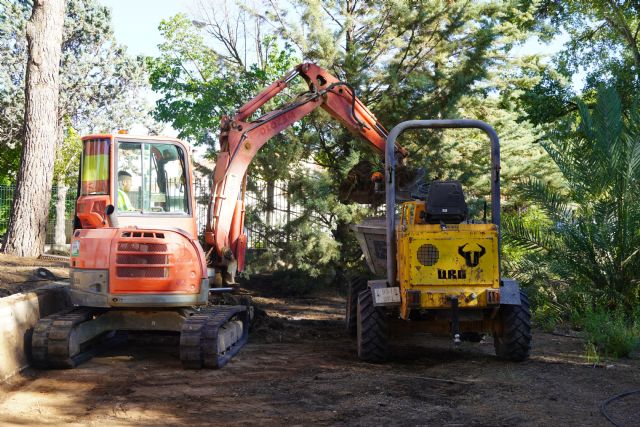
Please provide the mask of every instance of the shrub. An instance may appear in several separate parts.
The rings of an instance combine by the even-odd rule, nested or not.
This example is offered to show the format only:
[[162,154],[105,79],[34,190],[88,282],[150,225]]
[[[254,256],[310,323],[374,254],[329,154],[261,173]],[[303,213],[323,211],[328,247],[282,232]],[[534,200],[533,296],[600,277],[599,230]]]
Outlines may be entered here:
[[640,345],[640,319],[627,317],[622,310],[611,311],[607,311],[603,309],[592,310],[587,310],[584,320],[584,330],[586,334],[587,342],[587,349],[595,347],[597,351],[606,356],[613,357],[626,357]]
[[[557,296],[572,318],[578,319],[595,315],[585,313],[586,307],[604,307],[624,313],[630,318],[640,301],[640,206],[640,113],[637,106],[624,110],[615,89],[601,88],[594,105],[588,106],[579,100],[577,116],[548,134],[542,145],[555,163],[564,178],[560,184],[538,179],[525,179],[519,186],[519,194],[534,204],[515,215],[506,215],[502,223],[505,247],[515,248],[514,271],[521,272],[536,284],[536,288],[552,289],[551,281],[556,280],[570,285]],[[597,337],[606,348],[620,347],[615,352],[624,352],[624,342],[629,342],[631,336],[612,316],[606,324],[607,331],[613,334],[610,343],[604,343],[604,337]],[[527,213],[535,209],[541,210],[544,216],[540,218]],[[548,281],[540,285],[540,279]]]

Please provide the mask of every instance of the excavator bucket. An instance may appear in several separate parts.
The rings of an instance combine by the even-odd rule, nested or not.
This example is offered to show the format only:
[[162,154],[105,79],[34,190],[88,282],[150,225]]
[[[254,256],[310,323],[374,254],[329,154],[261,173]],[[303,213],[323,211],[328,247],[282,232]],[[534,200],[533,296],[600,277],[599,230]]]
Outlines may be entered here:
[[[374,206],[379,206],[385,202],[384,179],[384,173],[380,171],[371,162],[364,160],[354,166],[348,173],[345,179],[340,183],[339,192],[339,197],[342,202],[352,202],[362,204],[370,204]],[[418,168],[410,168],[405,165],[398,165],[396,168],[397,179],[396,190],[397,200],[402,201],[424,198],[426,194],[426,188],[425,173],[424,169]],[[376,178],[381,176],[382,180]]]

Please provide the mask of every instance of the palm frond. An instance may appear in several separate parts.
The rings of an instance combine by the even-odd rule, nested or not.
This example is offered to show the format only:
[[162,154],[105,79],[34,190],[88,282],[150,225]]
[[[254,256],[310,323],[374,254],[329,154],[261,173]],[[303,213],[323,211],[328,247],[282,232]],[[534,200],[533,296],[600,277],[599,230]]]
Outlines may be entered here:
[[510,244],[516,247],[530,251],[536,251],[553,252],[557,247],[557,243],[552,233],[539,224],[526,224],[518,218],[512,217],[507,217],[502,219],[502,233],[506,243]]
[[517,188],[521,194],[537,204],[546,212],[549,217],[556,221],[565,222],[571,222],[573,215],[573,210],[570,206],[570,200],[558,191],[554,189],[548,184],[537,178],[529,178],[520,183]]
[[608,157],[615,168],[625,158],[623,148],[621,145],[621,135],[623,127],[622,107],[620,98],[617,93],[614,87],[602,88],[598,91],[597,101],[592,116],[594,142],[601,153],[594,152],[595,155],[604,156],[605,161]]

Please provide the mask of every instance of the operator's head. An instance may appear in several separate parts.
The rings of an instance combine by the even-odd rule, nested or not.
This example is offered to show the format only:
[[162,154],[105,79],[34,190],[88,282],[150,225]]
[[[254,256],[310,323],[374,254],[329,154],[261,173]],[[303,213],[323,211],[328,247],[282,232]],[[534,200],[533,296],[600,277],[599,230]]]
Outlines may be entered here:
[[121,189],[126,192],[129,192],[131,187],[132,181],[132,177],[130,173],[122,170],[118,172],[118,177],[119,185],[120,189]]

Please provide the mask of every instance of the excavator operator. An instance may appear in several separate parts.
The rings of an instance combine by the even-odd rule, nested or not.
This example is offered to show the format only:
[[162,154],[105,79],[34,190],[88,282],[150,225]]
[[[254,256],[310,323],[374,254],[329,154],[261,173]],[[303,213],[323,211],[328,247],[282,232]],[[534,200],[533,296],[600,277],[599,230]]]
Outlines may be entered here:
[[118,172],[118,197],[117,202],[118,206],[118,210],[123,211],[131,211],[135,210],[131,201],[127,193],[131,190],[132,178],[131,174],[122,170]]

